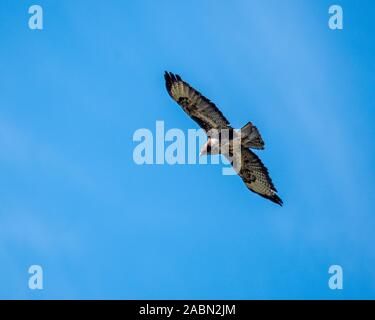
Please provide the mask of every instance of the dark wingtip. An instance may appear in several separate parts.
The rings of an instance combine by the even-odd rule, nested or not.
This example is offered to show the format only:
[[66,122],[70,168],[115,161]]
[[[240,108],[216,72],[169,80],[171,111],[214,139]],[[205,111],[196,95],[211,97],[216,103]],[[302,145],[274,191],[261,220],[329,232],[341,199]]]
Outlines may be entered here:
[[276,194],[275,194],[271,196],[260,194],[258,194],[265,198],[281,206],[281,207],[283,206],[283,202],[281,198]]
[[174,82],[178,81],[182,81],[181,77],[178,75],[171,72],[165,71],[164,75],[166,87],[169,93],[170,93],[171,88]]
[[164,75],[166,88],[169,93],[170,93],[171,88],[172,84],[172,82],[171,73],[166,71],[165,71]]
[[166,80],[171,78],[171,75],[170,77],[171,73],[167,71],[164,72],[164,77]]
[[283,202],[281,198],[277,195],[276,194],[271,197],[270,198],[271,201],[281,206],[281,207],[283,206]]

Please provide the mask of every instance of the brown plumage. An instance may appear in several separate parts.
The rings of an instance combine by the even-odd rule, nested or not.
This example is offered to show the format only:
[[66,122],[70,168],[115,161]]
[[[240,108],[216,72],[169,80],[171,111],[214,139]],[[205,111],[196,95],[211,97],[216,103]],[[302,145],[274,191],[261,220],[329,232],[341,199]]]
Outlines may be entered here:
[[[214,129],[219,130],[229,130],[231,139],[238,134],[234,131],[229,122],[215,104],[209,100],[183,80],[180,76],[169,72],[165,72],[165,81],[167,90],[169,94],[193,120],[197,122],[200,127],[204,129],[209,136],[209,140],[207,144],[206,154],[215,154],[211,152],[214,139],[210,135],[210,130]],[[217,149],[217,153],[221,153],[225,156],[232,162],[239,156],[241,165],[237,172],[247,186],[251,191],[280,205],[284,203],[277,194],[277,190],[273,184],[267,169],[256,154],[248,148],[259,149],[264,149],[264,143],[259,133],[258,129],[249,122],[240,130],[241,136],[241,142],[240,153],[228,154],[222,153],[220,147]]]

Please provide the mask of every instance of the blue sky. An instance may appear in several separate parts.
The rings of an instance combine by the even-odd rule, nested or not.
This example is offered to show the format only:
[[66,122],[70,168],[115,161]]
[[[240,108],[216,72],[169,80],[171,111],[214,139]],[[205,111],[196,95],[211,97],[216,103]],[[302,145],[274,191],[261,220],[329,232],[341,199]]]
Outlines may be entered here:
[[[374,123],[375,27],[372,16],[375,11],[374,1],[246,1],[106,1],[8,1],[0,3],[0,270],[2,275],[0,298],[45,299],[310,299],[375,298],[374,206],[375,176]],[[156,120],[164,120],[166,129],[177,128],[184,130],[197,127],[166,94],[163,77],[164,70],[176,72],[216,103],[236,128],[251,120],[259,128],[266,143],[266,150],[258,152],[268,168],[285,204],[282,208],[248,191],[238,177],[222,175],[220,165],[136,165],[133,161],[133,132],[141,127],[154,130]],[[338,3],[344,9],[344,31],[333,31],[327,27],[329,6]],[[28,28],[28,8],[35,3],[44,8],[44,29],[36,32]],[[44,290],[28,290],[28,267],[34,264],[42,265],[44,272]],[[328,286],[328,267],[335,264],[343,267],[345,289],[332,291]]]

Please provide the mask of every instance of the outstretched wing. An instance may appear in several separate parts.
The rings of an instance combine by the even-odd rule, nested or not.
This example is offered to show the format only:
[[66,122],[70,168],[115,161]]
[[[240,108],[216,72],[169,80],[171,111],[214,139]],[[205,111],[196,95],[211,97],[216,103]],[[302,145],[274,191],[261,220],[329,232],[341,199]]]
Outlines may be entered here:
[[169,72],[165,72],[166,87],[169,94],[182,108],[191,118],[197,122],[199,126],[203,128],[207,132],[212,129],[231,129],[229,121],[225,118],[220,110],[213,103],[184,81],[182,80],[180,76]]
[[258,194],[263,197],[268,199],[282,206],[283,202],[279,196],[277,195],[277,191],[269,175],[268,170],[256,154],[250,150],[246,148],[241,148],[241,157],[240,170],[237,171],[239,175],[250,190]]

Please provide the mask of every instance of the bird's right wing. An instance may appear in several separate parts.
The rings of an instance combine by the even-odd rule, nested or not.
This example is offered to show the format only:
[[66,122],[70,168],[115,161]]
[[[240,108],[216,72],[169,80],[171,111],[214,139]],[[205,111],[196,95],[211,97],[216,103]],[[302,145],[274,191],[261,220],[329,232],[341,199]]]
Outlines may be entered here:
[[279,205],[282,206],[283,202],[279,196],[277,195],[277,191],[269,175],[268,170],[256,154],[250,150],[242,147],[241,150],[241,160],[239,169],[237,172],[242,179],[246,185],[251,191],[256,193],[265,198],[266,198]]
[[199,92],[190,86],[189,84],[182,80],[180,76],[169,72],[165,72],[165,81],[167,90],[170,96],[181,106],[183,110],[207,132],[212,129],[222,130],[223,129],[230,129],[229,121],[225,118],[221,111],[217,108],[215,104],[205,97]]

